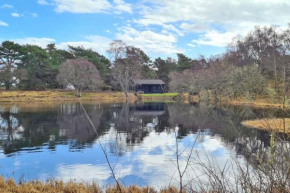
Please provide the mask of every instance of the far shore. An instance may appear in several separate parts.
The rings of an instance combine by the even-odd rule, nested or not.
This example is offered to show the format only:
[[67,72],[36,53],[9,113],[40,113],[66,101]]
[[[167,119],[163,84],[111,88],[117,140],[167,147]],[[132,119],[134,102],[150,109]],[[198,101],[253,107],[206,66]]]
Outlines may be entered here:
[[0,102],[43,102],[62,101],[60,102],[69,101],[93,101],[112,102],[135,101],[139,99],[142,100],[157,100],[161,101],[166,100],[173,100],[174,97],[178,96],[178,93],[151,94],[145,94],[135,95],[135,93],[130,93],[127,99],[124,92],[115,92],[111,91],[103,92],[83,92],[81,97],[77,97],[73,91],[61,90],[57,90],[35,91],[19,91],[21,90],[13,91],[8,91],[0,90]]
[[[40,102],[63,101],[126,101],[126,96],[123,92],[84,92],[81,97],[77,97],[73,91],[59,90],[47,90],[45,91],[0,91],[0,102]],[[135,100],[138,98],[132,93],[130,93],[128,98],[127,100]]]
[[[147,101],[145,102],[156,101],[173,101],[177,99],[181,99],[186,102],[192,102],[196,103],[201,101],[197,95],[191,96],[187,94],[183,94],[181,98],[178,93],[151,94],[140,94],[130,93],[127,99],[124,92],[119,91],[115,92],[114,91],[92,92],[83,92],[81,97],[77,97],[73,91],[61,90],[30,91],[23,91],[19,90],[15,91],[10,91],[0,90],[0,102],[53,102],[57,101],[60,102],[89,101],[112,102],[123,102],[128,101],[132,102],[138,100]],[[255,100],[250,101],[245,99],[240,98],[236,100],[229,100],[228,98],[224,98],[219,102],[222,104],[226,104],[246,106],[251,106],[257,108],[283,108],[287,109],[290,106],[284,105],[280,102],[274,103],[268,98],[259,98]]]

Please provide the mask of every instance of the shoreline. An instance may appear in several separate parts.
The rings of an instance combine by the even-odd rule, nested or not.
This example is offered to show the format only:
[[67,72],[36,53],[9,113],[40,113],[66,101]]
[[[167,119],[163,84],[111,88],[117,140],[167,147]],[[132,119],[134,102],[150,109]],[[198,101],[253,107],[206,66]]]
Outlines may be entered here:
[[81,97],[76,97],[73,91],[48,90],[46,91],[0,91],[0,102],[53,102],[58,101],[63,102],[92,101],[108,101],[117,102],[129,100],[130,101],[137,100],[137,97],[132,93],[130,93],[128,98],[126,100],[126,97],[124,93],[120,92],[84,92]]
[[[129,93],[128,99],[123,92],[115,92],[111,91],[103,92],[83,92],[81,97],[76,97],[73,91],[57,90],[35,91],[6,91],[0,90],[0,102],[49,102],[53,102],[57,101],[62,102],[93,101],[106,102],[123,102],[127,101],[132,102],[139,100],[146,102],[157,101],[169,101],[171,102],[181,98],[185,102],[193,102],[195,103],[202,102],[198,96],[190,96],[187,94],[183,94],[183,97],[180,97],[178,93],[151,94],[138,94],[137,96],[133,93]],[[249,106],[257,108],[276,108],[283,109],[281,108],[289,109],[289,107],[285,106],[281,103],[273,103],[269,101],[271,100],[266,98],[262,99],[258,99],[251,101],[245,99],[231,100],[222,98],[219,103],[223,104],[227,104],[239,106]]]

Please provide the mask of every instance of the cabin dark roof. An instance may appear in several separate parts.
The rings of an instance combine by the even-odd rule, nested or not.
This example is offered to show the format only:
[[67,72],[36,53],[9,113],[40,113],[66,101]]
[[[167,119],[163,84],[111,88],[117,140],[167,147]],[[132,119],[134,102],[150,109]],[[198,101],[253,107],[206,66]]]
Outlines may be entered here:
[[157,85],[155,84],[159,85],[163,85],[166,84],[161,80],[155,79],[135,79],[133,80],[134,84],[140,85],[144,84],[149,85]]

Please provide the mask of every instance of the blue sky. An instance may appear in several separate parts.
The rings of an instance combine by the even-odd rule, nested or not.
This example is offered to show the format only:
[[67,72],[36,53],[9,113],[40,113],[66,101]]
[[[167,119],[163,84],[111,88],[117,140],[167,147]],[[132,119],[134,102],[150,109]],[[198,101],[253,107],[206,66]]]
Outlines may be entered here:
[[256,25],[268,26],[276,24],[278,29],[284,29],[290,21],[290,0],[282,0],[204,0],[0,0],[0,41],[12,40],[21,44],[35,44],[44,47],[49,43],[55,43],[58,48],[66,49],[68,45],[82,45],[87,48],[91,48],[105,55],[109,43],[116,39],[121,39],[129,45],[139,47],[153,58],[160,56],[164,58],[169,57],[175,57],[175,53],[183,53],[193,58],[197,58],[201,54],[207,56],[221,54],[226,50],[226,46],[236,37],[242,37]]

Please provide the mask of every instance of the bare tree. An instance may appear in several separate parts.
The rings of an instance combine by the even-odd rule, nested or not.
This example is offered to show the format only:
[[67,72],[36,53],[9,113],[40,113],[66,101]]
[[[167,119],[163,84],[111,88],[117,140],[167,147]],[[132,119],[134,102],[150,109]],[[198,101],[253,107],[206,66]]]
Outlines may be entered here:
[[81,97],[81,92],[84,90],[95,90],[101,87],[102,85],[102,81],[98,71],[94,65],[90,62],[84,59],[71,59],[73,60],[68,60],[65,62],[61,64],[60,69],[59,75],[57,76],[57,80],[58,80],[60,84],[66,87],[68,86],[72,86],[75,88],[77,96]]
[[121,40],[115,40],[111,43],[110,44],[110,49],[107,51],[111,59],[114,60],[115,63],[118,62],[118,59],[123,58],[125,57],[126,49],[127,45]]
[[132,80],[139,77],[139,73],[141,69],[142,65],[147,64],[145,63],[149,61],[149,57],[140,49],[132,46],[128,46],[123,42],[120,40],[116,40],[110,44],[110,48],[108,52],[111,57],[113,61],[112,72],[113,80],[120,86],[122,90],[126,95],[127,98],[130,90],[130,87],[134,85]]

